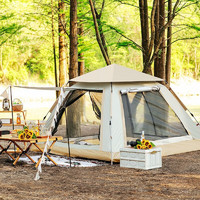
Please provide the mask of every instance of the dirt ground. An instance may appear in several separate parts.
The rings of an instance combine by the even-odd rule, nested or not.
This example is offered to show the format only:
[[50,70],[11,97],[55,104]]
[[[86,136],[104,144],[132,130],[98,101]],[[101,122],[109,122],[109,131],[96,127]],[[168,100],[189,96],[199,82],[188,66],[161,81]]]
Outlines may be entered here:
[[120,168],[119,164],[82,168],[78,167],[72,168],[65,168],[53,166],[43,166],[43,172],[40,180],[34,181],[36,170],[33,165],[23,163],[19,163],[13,168],[12,163],[5,154],[0,156],[0,200],[30,200],[35,199],[41,200],[45,199],[60,200],[74,199],[75,200],[116,199],[151,199],[155,200],[168,199],[200,199],[200,151],[187,153],[165,157],[163,157],[163,167],[158,169],[148,170],[143,170],[124,168]]

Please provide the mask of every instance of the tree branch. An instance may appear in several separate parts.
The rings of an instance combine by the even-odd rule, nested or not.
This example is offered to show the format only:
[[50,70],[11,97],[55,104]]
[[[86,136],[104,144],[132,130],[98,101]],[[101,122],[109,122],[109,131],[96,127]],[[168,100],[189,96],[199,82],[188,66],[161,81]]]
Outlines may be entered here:
[[115,0],[118,2],[122,4],[132,6],[136,8],[140,8],[139,7],[129,3],[124,2],[121,0]]
[[9,39],[14,35],[21,29],[25,26],[20,26],[22,27],[19,27],[12,33],[3,41],[0,43],[0,47],[1,46]]
[[200,2],[197,1],[199,0],[196,1],[192,3],[187,2],[185,3],[179,8],[177,12],[179,12],[179,11],[188,7],[192,5],[194,5]]
[[171,24],[176,15],[176,10],[180,2],[180,0],[177,0],[174,6],[172,14],[170,18],[172,19],[168,21],[161,29],[159,33],[160,36],[159,39],[157,47],[154,49],[154,52],[150,60],[149,64],[151,65],[154,60],[157,56],[158,50],[159,52],[160,44],[161,46],[163,36],[165,32],[166,28],[168,28]]
[[149,46],[148,54],[148,58],[149,58],[152,52],[154,42],[155,36],[155,26],[154,21],[155,17],[155,13],[158,1],[159,0],[154,0],[153,6],[151,14],[151,40]]
[[139,45],[131,39],[126,36],[122,33],[115,29],[114,27],[110,26],[109,25],[110,28],[123,37],[130,41],[137,47],[142,51],[144,51],[143,47]]
[[103,11],[105,3],[105,0],[103,0],[101,9],[99,14],[99,18],[101,18]]
[[197,36],[184,38],[180,38],[175,40],[170,44],[172,44],[179,41],[185,40],[198,39],[200,38],[200,35]]
[[89,0],[89,5],[90,3],[91,10],[93,17],[94,24],[95,30],[97,41],[98,43],[104,58],[107,64],[108,65],[112,64],[111,63],[108,56],[102,43],[101,38],[98,27],[97,17],[95,12],[94,3],[93,5],[93,0]]

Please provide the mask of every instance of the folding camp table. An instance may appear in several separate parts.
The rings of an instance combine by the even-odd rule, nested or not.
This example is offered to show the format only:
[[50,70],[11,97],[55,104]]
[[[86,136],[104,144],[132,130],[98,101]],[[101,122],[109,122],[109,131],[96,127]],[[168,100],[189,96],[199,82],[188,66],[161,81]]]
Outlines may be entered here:
[[[0,152],[0,156],[4,151],[13,161],[14,159],[13,165],[15,166],[21,156],[24,155],[29,158],[29,160],[35,164],[36,169],[41,161],[42,153],[43,155],[43,149],[37,144],[43,142],[47,142],[47,138],[26,139],[22,140],[16,137],[2,137],[1,135],[0,139],[0,142],[3,141],[7,141],[9,142],[7,146],[5,147],[4,147],[0,144],[0,148],[2,149]],[[48,159],[56,165],[58,164],[51,158],[49,154],[54,144],[59,140],[63,140],[63,137],[61,136],[51,136],[48,140],[52,142],[49,148],[47,153],[45,155]],[[37,163],[34,161],[28,153],[32,145],[33,145],[38,149],[41,154],[41,156]],[[14,157],[9,150],[12,144],[14,144],[17,148],[18,146],[19,154],[15,159]],[[21,146],[24,145],[24,148]]]

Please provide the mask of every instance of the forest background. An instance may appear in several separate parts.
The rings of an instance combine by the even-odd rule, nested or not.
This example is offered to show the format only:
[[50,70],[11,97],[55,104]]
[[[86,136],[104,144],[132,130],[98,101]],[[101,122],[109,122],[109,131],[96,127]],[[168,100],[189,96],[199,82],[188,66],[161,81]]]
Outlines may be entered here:
[[[59,73],[62,66],[59,62],[60,54],[60,49],[59,42],[61,42],[60,38],[64,37],[63,42],[64,54],[66,60],[64,68],[61,75],[66,83],[68,79],[69,61],[71,51],[70,50],[70,20],[73,16],[70,13],[70,4],[77,3],[78,44],[78,61],[83,63],[85,72],[88,72],[107,65],[105,60],[98,42],[97,32],[95,30],[95,22],[92,14],[91,3],[93,4],[97,19],[97,28],[101,37],[104,48],[109,56],[110,63],[116,63],[140,71],[144,71],[144,53],[141,48],[143,48],[143,38],[141,24],[141,2],[148,2],[147,6],[148,10],[149,34],[152,34],[151,23],[153,8],[155,1],[116,0],[98,0],[94,1],[80,0],[77,2],[74,0],[69,1],[65,0],[54,1],[52,0],[1,0],[0,9],[0,82],[6,84],[10,83],[28,85],[29,82],[38,82],[55,85],[55,66],[58,71],[56,77],[60,80]],[[173,21],[170,25],[172,29],[171,44],[171,77],[177,79],[186,76],[199,80],[200,76],[200,18],[199,1],[191,0],[183,0],[179,1],[171,1],[172,7],[176,11]],[[167,16],[169,4],[165,1],[165,20],[167,25]],[[166,42],[164,48],[167,49],[167,29],[164,34]],[[161,56],[163,49],[159,49],[157,57]],[[151,67],[153,70],[154,66],[152,63]],[[150,35],[150,40],[154,36]]]

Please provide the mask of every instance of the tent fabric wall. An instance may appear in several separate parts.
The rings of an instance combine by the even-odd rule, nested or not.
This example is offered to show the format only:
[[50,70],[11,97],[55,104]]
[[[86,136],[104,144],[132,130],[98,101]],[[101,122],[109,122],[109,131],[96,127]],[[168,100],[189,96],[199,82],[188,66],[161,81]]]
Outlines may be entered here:
[[[84,75],[80,78],[71,80],[74,81],[78,80],[76,84],[73,85],[73,90],[79,89],[83,90],[92,91],[103,91],[102,99],[101,116],[100,143],[100,145],[96,146],[84,145],[80,145],[74,144],[70,145],[72,155],[74,156],[81,157],[104,160],[112,160],[114,161],[119,160],[119,155],[120,149],[127,146],[127,138],[126,134],[124,113],[121,94],[121,90],[146,90],[150,88],[157,87],[160,91],[160,93],[181,121],[184,127],[190,135],[194,138],[200,139],[200,128],[195,126],[195,124],[185,111],[177,100],[166,87],[160,84],[155,80],[160,81],[160,79],[150,78],[151,81],[144,80],[146,76],[141,73],[141,81],[137,80],[122,81],[121,80],[127,77],[120,77],[119,81],[111,74],[106,75],[106,82],[104,79],[101,83],[98,76],[98,82],[95,82],[96,79],[91,77],[93,72],[91,72],[90,77],[90,81],[86,82],[88,76]],[[54,148],[54,152],[66,154],[68,150],[67,143],[63,143],[57,142]],[[112,69],[116,74],[117,67],[115,64],[115,69]],[[180,152],[173,148],[173,153]],[[97,77],[97,73],[98,69],[95,73]],[[109,82],[109,75],[111,80]],[[128,73],[131,71],[128,69]],[[112,80],[116,80],[113,83]],[[101,71],[102,75],[104,73]],[[131,78],[129,75],[129,79]]]
[[[120,149],[126,147],[127,140],[126,135],[124,113],[122,102],[121,95],[120,91],[124,89],[130,88],[135,90],[139,89],[141,90],[147,88],[156,87],[160,88],[160,92],[164,98],[182,122],[187,131],[195,138],[200,138],[199,129],[185,111],[176,99],[170,92],[166,87],[158,83],[137,83],[133,85],[132,83],[109,83],[101,85],[97,84],[86,84],[84,83],[82,87],[80,83],[73,85],[73,88],[81,89],[94,90],[98,88],[98,90],[103,90],[103,102],[101,110],[101,125],[100,146],[96,149],[91,149],[91,147],[83,145],[77,145],[73,144],[71,147],[72,156],[84,157],[92,159],[108,160],[119,161],[119,155]],[[53,152],[61,154],[61,152],[66,155],[67,151],[67,143],[58,144],[61,146],[56,146]],[[165,145],[162,145],[165,150],[163,155],[167,154]],[[180,152],[174,148],[173,153]],[[165,144],[168,146],[170,144]]]

